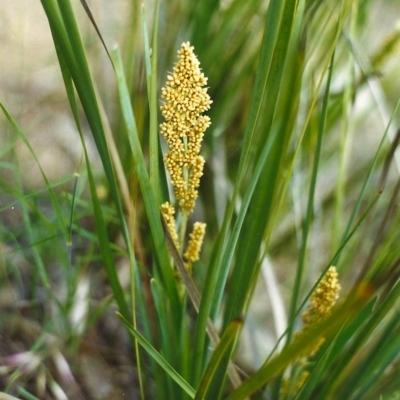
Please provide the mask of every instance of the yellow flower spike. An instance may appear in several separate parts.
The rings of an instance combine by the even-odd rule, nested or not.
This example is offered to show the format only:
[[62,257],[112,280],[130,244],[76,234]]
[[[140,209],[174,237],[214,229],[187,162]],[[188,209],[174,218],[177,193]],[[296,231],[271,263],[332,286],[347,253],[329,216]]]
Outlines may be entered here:
[[[335,267],[331,266],[310,297],[310,303],[307,310],[303,313],[302,318],[304,327],[302,331],[295,334],[295,340],[299,339],[303,333],[317,323],[327,318],[330,314],[332,309],[338,298],[341,287],[338,280],[338,274]],[[281,393],[283,398],[290,396],[294,397],[304,384],[310,374],[307,369],[302,369],[300,374],[295,379],[293,382],[286,378],[284,378]],[[323,343],[325,338],[321,336],[316,338],[312,349],[307,351],[298,362],[299,366],[305,365],[309,357],[313,356]]]
[[339,296],[340,286],[338,279],[338,274],[335,267],[331,266],[312,294],[310,300],[310,304],[306,312],[303,313],[302,318],[305,329],[329,316],[330,312]]
[[165,156],[164,161],[170,175],[176,198],[183,215],[187,217],[193,210],[198,194],[197,190],[203,173],[204,159],[199,154],[201,144],[205,130],[210,126],[210,118],[201,114],[209,109],[212,102],[204,87],[207,83],[207,79],[201,71],[199,61],[193,52],[193,48],[189,42],[184,42],[178,52],[178,61],[174,68],[173,73],[168,76],[166,84],[162,89],[161,96],[166,101],[161,107],[161,111],[166,121],[160,125],[161,133],[168,143],[169,151]]
[[199,258],[205,232],[206,227],[206,223],[194,222],[192,233],[189,236],[189,241],[187,249],[184,255],[185,259],[190,263],[196,262]]
[[[296,334],[296,336],[299,336],[305,331],[317,323],[327,318],[330,314],[332,309],[338,298],[341,287],[338,281],[338,274],[335,267],[331,266],[314,291],[311,296],[308,308],[302,315],[303,326],[303,331]],[[314,348],[306,355],[309,357],[314,355],[324,342],[326,338],[322,337],[316,338]]]
[[161,210],[168,228],[169,232],[174,243],[178,250],[179,250],[179,246],[178,237],[176,230],[175,221],[175,216],[174,218],[175,211],[174,207],[167,202],[166,202],[161,205]]

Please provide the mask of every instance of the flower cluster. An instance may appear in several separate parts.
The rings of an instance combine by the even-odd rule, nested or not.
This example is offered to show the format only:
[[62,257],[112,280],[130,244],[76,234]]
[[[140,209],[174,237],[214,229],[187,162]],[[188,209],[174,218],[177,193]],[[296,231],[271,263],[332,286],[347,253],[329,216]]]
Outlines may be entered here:
[[[319,322],[327,318],[330,314],[339,296],[339,292],[341,287],[338,280],[338,274],[335,267],[331,266],[314,291],[311,296],[308,308],[302,315],[303,326],[303,331],[296,333],[295,340],[299,339],[302,333],[306,331]],[[283,397],[288,395],[293,396],[299,391],[309,376],[309,371],[303,367],[307,364],[307,359],[313,356],[325,341],[324,337],[320,336],[316,338],[312,348],[307,350],[307,352],[297,363],[301,372],[294,381],[290,381],[288,378],[284,378],[282,388]]]
[[161,96],[166,101],[161,107],[161,111],[166,121],[160,125],[161,131],[169,146],[169,152],[165,155],[164,162],[170,175],[176,198],[182,212],[186,217],[192,212],[198,195],[197,189],[203,172],[204,160],[199,154],[201,144],[205,130],[210,126],[210,117],[201,115],[205,111],[209,109],[212,102],[204,87],[207,83],[207,79],[201,71],[198,60],[193,52],[193,48],[188,42],[184,42],[178,52],[178,61],[173,70],[173,74],[168,76],[166,85],[162,90]]
[[[331,266],[314,291],[311,296],[308,308],[302,315],[302,319],[304,327],[303,330],[306,330],[310,328],[314,325],[328,317],[339,296],[339,292],[341,287],[338,281],[338,274],[335,267]],[[314,347],[308,355],[311,356],[318,350],[325,340],[323,337],[319,337],[316,341]]]
[[193,226],[193,230],[189,236],[189,241],[186,252],[185,252],[184,256],[187,261],[187,265],[190,273],[191,267],[193,262],[199,260],[200,253],[205,233],[206,225],[205,223],[195,222]]
[[312,294],[310,300],[310,304],[306,312],[303,313],[302,318],[304,327],[307,328],[328,317],[331,311],[331,310],[339,296],[340,286],[338,279],[338,274],[335,267],[331,266]]

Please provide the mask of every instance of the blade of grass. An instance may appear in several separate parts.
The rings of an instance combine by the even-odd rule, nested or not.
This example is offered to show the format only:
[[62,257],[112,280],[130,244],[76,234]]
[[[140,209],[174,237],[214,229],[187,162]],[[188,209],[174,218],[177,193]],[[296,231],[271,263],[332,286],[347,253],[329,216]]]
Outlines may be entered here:
[[225,400],[242,400],[259,390],[273,378],[279,374],[289,365],[300,356],[307,354],[315,345],[315,341],[320,337],[328,338],[333,336],[347,320],[351,320],[363,304],[375,295],[376,288],[369,282],[365,281],[355,289],[341,306],[337,307],[335,311],[325,320],[320,322],[309,330],[304,332],[299,338],[284,348],[280,354],[273,358],[249,378],[237,389],[228,396]]
[[[236,316],[241,314],[244,306],[248,300],[252,285],[259,269],[258,258],[259,251],[265,230],[272,212],[272,204],[276,195],[279,183],[278,177],[282,170],[284,157],[289,138],[292,132],[292,128],[297,107],[297,99],[288,96],[286,85],[293,87],[298,79],[297,74],[301,74],[301,52],[299,46],[299,37],[293,36],[292,27],[296,16],[295,1],[287,0],[285,4],[281,23],[268,82],[269,97],[277,99],[274,105],[266,108],[261,131],[268,132],[268,136],[259,139],[266,139],[275,129],[279,132],[271,150],[271,155],[268,159],[261,174],[262,178],[256,188],[250,205],[252,212],[247,214],[242,229],[242,233],[237,246],[241,250],[237,254],[237,258],[234,267],[224,315],[224,326]],[[257,142],[257,153],[254,159],[259,160],[262,144]]]
[[[9,392],[14,385],[24,374],[24,369],[26,368],[26,364],[22,362],[17,366],[7,380],[7,384],[4,390]],[[41,358],[42,358],[41,352],[46,345],[46,334],[42,333],[31,345],[29,350],[32,354],[36,355]]]
[[[12,185],[8,185],[7,190],[8,188],[8,193],[12,193],[12,191],[15,191],[14,195],[19,196],[17,200],[12,201],[5,206],[0,208],[0,213],[1,213],[15,205],[19,202],[30,198],[31,197],[35,197],[49,190],[47,186],[45,186],[40,188],[29,193],[30,194],[25,194],[20,191],[16,192],[17,188]],[[49,187],[53,189],[54,188],[61,186],[67,183],[76,178],[76,174],[72,174],[61,178],[49,183]],[[8,182],[2,183],[7,186]]]
[[[23,388],[21,387],[17,388],[19,395],[23,396],[25,399],[30,400],[40,400],[40,399],[33,395]],[[11,400],[9,399],[1,399],[4,400]],[[18,400],[20,400],[19,398]]]
[[192,399],[195,397],[196,392],[194,388],[190,386],[190,384],[179,375],[176,371],[154,347],[136,330],[132,326],[121,314],[117,312],[117,314],[120,318],[128,330],[136,339],[139,343],[146,351],[165,371]]
[[111,287],[113,291],[114,295],[122,314],[128,318],[129,314],[128,308],[123,291],[116,272],[109,240],[107,228],[102,211],[100,202],[98,198],[96,186],[87,152],[79,117],[70,70],[67,65],[63,53],[58,45],[57,38],[54,37],[56,45],[57,54],[67,94],[71,109],[82,143],[88,176],[89,185],[92,198],[93,209],[95,217],[96,226],[98,233],[98,238],[103,261]]
[[[73,89],[73,82],[79,96],[95,141],[105,172],[116,208],[123,235],[128,248],[129,258],[131,262],[133,258],[130,242],[117,184],[114,174],[111,160],[106,141],[100,113],[84,50],[71,5],[69,1],[58,1],[58,9],[55,2],[50,0],[40,0],[46,13],[55,45],[71,107],[77,126],[80,127],[78,115]],[[104,260],[104,264],[116,299],[123,315],[129,319],[128,308],[115,271],[106,225],[102,213],[101,206],[97,197],[96,188],[87,155],[85,154],[97,228],[99,232],[100,247]],[[77,128],[81,135],[81,130]]]
[[[0,392],[0,400],[21,400],[11,395],[7,394],[3,392]],[[38,398],[32,395],[28,392],[26,390],[20,391],[22,390],[19,390],[20,394],[24,395],[25,397],[26,398],[30,400],[39,400]]]
[[[384,339],[384,343],[380,342],[372,352],[371,350],[371,355],[375,356],[373,362],[369,364],[367,369],[360,368],[363,376],[362,377],[361,386],[357,392],[355,397],[359,399],[366,395],[374,387],[381,377],[385,376],[385,371],[393,366],[393,362],[398,356],[400,349],[400,339],[398,325],[400,315],[398,314],[393,317],[393,325],[395,325],[396,330],[394,334],[388,335],[386,332],[390,332],[392,328],[390,325],[387,330],[382,336],[382,339]],[[352,389],[355,387],[349,387]]]
[[81,4],[84,9],[96,32],[108,56],[111,62],[112,62],[110,54],[103,38],[96,22],[94,18],[90,8],[86,0],[80,0]]
[[[342,238],[342,242],[350,230],[354,220],[361,205],[362,199],[364,198],[364,194],[367,188],[372,176],[372,174],[377,164],[381,150],[386,139],[388,133],[398,109],[400,105],[400,98],[399,98],[394,109],[389,122],[385,129],[381,140],[378,146],[377,150],[373,159],[366,175],[361,188],[354,207],[350,216],[344,232]],[[335,266],[339,264],[341,253],[339,253],[333,262]],[[383,187],[378,188],[381,192],[383,189]]]
[[[156,313],[157,337],[158,346],[163,350],[163,356],[171,363],[175,365],[177,360],[175,348],[169,344],[176,341],[176,336],[171,328],[171,326],[168,322],[169,317],[166,308],[166,298],[162,289],[156,280],[152,279],[150,283],[151,287],[151,291],[154,301]],[[156,369],[155,377],[156,381],[158,397],[167,399],[173,397],[173,387],[170,380],[160,371]]]
[[214,374],[226,353],[230,348],[234,342],[239,332],[243,325],[243,319],[237,319],[232,321],[223,334],[220,341],[217,346],[214,350],[207,366],[200,381],[195,398],[195,400],[201,400],[206,398],[207,391],[209,387],[214,376]]
[[338,358],[342,349],[346,347],[347,343],[351,340],[352,334],[367,320],[373,309],[376,302],[374,298],[363,307],[353,319],[349,321],[347,325],[343,327],[325,351],[323,349],[321,358],[315,361],[316,364],[312,371],[310,376],[297,394],[296,396],[296,400],[304,400],[312,398],[313,390],[315,390],[318,385],[322,380],[323,376]]
[[350,361],[354,356],[359,351],[363,344],[367,342],[376,328],[382,321],[385,316],[392,309],[398,298],[400,291],[400,282],[398,282],[383,303],[372,315],[362,329],[357,332],[354,336],[351,345],[346,348],[346,351],[341,358],[340,362],[333,371],[330,371],[330,375],[329,384],[326,385],[321,392],[321,396],[327,395],[327,397],[340,388],[342,380],[346,378],[349,371],[342,366],[350,367]]
[[[319,279],[315,283],[296,311],[295,318],[299,317],[298,316],[304,308],[311,295],[315,290],[322,279],[326,272],[332,264],[333,260],[342,249],[350,240],[359,228],[363,222],[369,214],[373,207],[376,203],[379,197],[378,193],[366,209],[349,234],[344,243],[339,248],[336,253],[333,257],[326,265]],[[263,367],[270,361],[277,350],[280,343],[286,336],[287,329],[281,336],[278,340],[274,347],[271,351],[263,365]],[[358,311],[358,315],[360,315],[362,311]]]
[[179,310],[181,310],[179,298],[173,275],[173,271],[169,262],[169,255],[165,244],[165,240],[159,213],[159,206],[156,200],[147,171],[137,132],[135,120],[132,110],[131,103],[122,66],[122,60],[119,52],[116,47],[111,53],[114,62],[120,100],[124,119],[127,130],[135,167],[139,181],[154,243],[154,249],[156,253],[162,279],[171,300],[173,309],[178,311],[176,316],[177,322],[176,326],[179,326]]
[[[339,144],[339,159],[338,176],[334,199],[335,203],[334,209],[335,217],[333,220],[332,235],[332,248],[335,248],[340,242],[339,232],[342,232],[343,217],[345,206],[345,189],[349,159],[351,140],[352,140],[353,126],[351,115],[354,106],[353,99],[354,87],[356,79],[355,61],[353,55],[349,52],[346,64],[347,75],[342,97],[342,113],[340,133]],[[350,32],[354,33],[355,29],[357,12],[352,12],[350,18]]]
[[[288,0],[282,7],[280,21],[274,21],[273,25],[277,24],[276,40],[271,43],[264,41],[262,46],[268,44],[274,46],[266,51],[274,55],[269,63],[263,66],[268,69],[259,73],[266,77],[263,90],[268,92],[268,96],[277,100],[265,107],[262,120],[258,121],[255,115],[249,124],[252,128],[250,133],[246,130],[243,152],[240,164],[252,154],[254,161],[252,165],[259,160],[260,154],[264,146],[262,141],[268,139],[272,132],[277,132],[277,138],[273,144],[270,156],[265,164],[260,180],[253,195],[250,205],[252,212],[247,214],[242,227],[241,235],[236,248],[240,248],[232,272],[224,316],[224,327],[237,316],[241,315],[250,297],[259,270],[258,255],[265,230],[272,212],[272,204],[276,196],[279,172],[282,172],[284,155],[292,132],[298,103],[298,99],[291,96],[292,92],[289,88],[297,87],[302,69],[302,61],[301,42],[298,29],[292,30],[296,25],[293,20],[301,17],[301,6],[296,11],[295,2]],[[222,288],[218,286],[215,291],[214,304],[218,304],[220,300],[220,292]],[[258,111],[267,103],[257,104]],[[224,373],[221,368],[219,377],[223,379]],[[217,285],[225,284],[222,278]],[[246,144],[246,140],[251,140],[252,144]],[[243,171],[239,165],[239,174]],[[267,21],[271,14],[267,13]],[[224,265],[224,269],[231,266]]]
[[64,237],[67,244],[69,239],[67,228],[67,224],[63,216],[59,202],[57,197],[53,189],[53,184],[50,183],[37,157],[35,152],[24,133],[15,120],[4,105],[0,101],[0,106],[7,119],[17,134],[24,143],[33,157],[40,171],[49,193],[50,198],[53,206],[58,217],[60,222],[59,227]]
[[350,392],[357,388],[354,398],[362,398],[363,394],[368,392],[369,387],[384,374],[385,369],[390,366],[393,360],[398,356],[400,348],[400,338],[398,334],[399,330],[399,314],[396,312],[381,334],[379,339],[375,345],[368,351],[363,360],[344,377],[339,387],[338,393],[338,397]]
[[[44,264],[39,250],[37,246],[32,244],[37,241],[32,228],[29,213],[29,209],[26,201],[20,202],[24,224],[29,240],[30,244],[29,246],[32,250],[35,268],[34,269],[32,290],[34,295],[36,294],[38,282],[36,277],[39,276],[45,288],[48,295],[52,297],[50,278]],[[0,103],[0,106],[14,129],[24,142],[37,162],[44,178],[48,182],[47,178],[42,170],[34,152],[28,141],[22,131],[2,103]],[[20,174],[18,173],[19,186],[22,187]]]
[[314,160],[310,184],[309,188],[307,209],[306,216],[303,227],[302,240],[294,284],[290,305],[288,323],[289,321],[289,327],[287,337],[287,344],[292,340],[295,320],[294,315],[296,311],[303,282],[304,273],[308,240],[308,236],[312,222],[312,218],[314,211],[314,202],[318,172],[322,146],[322,140],[325,129],[325,123],[327,115],[329,97],[332,79],[335,53],[333,53],[331,60],[325,91],[318,132],[316,147],[314,154]]
[[160,192],[159,159],[159,155],[160,147],[158,129],[158,117],[157,74],[158,44],[158,40],[159,0],[156,0],[156,3],[154,7],[154,11],[152,47],[151,65],[150,88],[149,104],[150,118],[150,129],[149,133],[150,137],[149,155],[150,161],[150,182],[152,186],[156,202],[159,206],[161,202]]
[[151,99],[151,84],[152,68],[151,63],[152,49],[150,49],[149,38],[148,33],[147,18],[144,4],[142,4],[141,9],[142,26],[142,30],[144,46],[144,56],[146,76],[147,87],[147,91],[148,99]]
[[[206,322],[209,315],[215,316],[219,306],[219,300],[222,295],[223,289],[225,283],[223,277],[219,278],[221,273],[223,252],[227,243],[229,226],[232,218],[240,187],[245,175],[245,167],[249,158],[249,152],[254,134],[261,112],[261,108],[266,95],[266,87],[268,75],[272,61],[274,45],[278,34],[279,22],[283,9],[284,2],[273,2],[270,7],[266,19],[263,40],[260,51],[260,57],[256,79],[254,84],[243,144],[243,149],[238,170],[238,176],[231,201],[225,212],[223,222],[214,250],[214,256],[208,270],[203,292],[199,315],[196,327],[195,340],[195,356],[194,383],[198,381],[203,364],[203,359],[202,355],[204,351],[205,341],[204,335]],[[214,297],[217,292],[218,298]]]
[[[197,288],[192,278],[187,271],[184,263],[175,245],[165,221],[162,215],[162,220],[169,250],[172,257],[173,258],[189,296],[196,311],[199,312],[199,308],[201,303],[201,297]],[[208,318],[206,322],[206,331],[215,347],[218,344],[220,340],[218,332],[210,318]],[[234,387],[237,387],[241,382],[240,378],[232,364],[228,365],[228,376]]]
[[58,9],[55,2],[51,0],[41,0],[42,5],[46,13],[57,52],[63,56],[64,68],[66,66],[77,91],[99,153],[107,179],[112,197],[116,206],[117,212],[123,235],[129,251],[130,245],[130,241],[121,202],[118,186],[115,177],[113,167],[106,140],[100,112],[91,76],[87,62],[84,49],[72,8],[69,0],[57,0]]
[[[272,145],[276,137],[276,131],[266,143],[261,157],[256,168],[251,184],[242,203],[240,211],[227,246],[227,249],[222,260],[222,264],[225,268],[221,272],[220,280],[226,281],[230,265],[232,261],[239,236],[250,203],[263,168],[272,148]],[[202,365],[200,362],[203,358],[204,347],[205,343],[205,336],[204,327],[207,322],[208,317],[205,312],[201,313],[201,307],[196,327],[195,340],[195,355],[198,362],[196,365],[195,376],[196,376],[200,373],[200,369]],[[210,296],[209,301],[212,300]],[[210,307],[211,303],[207,306]]]

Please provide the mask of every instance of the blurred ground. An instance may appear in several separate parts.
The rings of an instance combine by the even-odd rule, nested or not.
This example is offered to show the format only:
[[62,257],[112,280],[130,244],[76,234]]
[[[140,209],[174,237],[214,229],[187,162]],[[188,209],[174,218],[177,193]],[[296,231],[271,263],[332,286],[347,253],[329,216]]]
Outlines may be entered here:
[[[39,1],[20,0],[16,1],[6,0],[2,2],[0,13],[0,39],[2,43],[0,50],[0,100],[9,110],[27,136],[44,170],[50,181],[66,176],[76,171],[82,155],[80,141],[69,108],[46,16]],[[129,15],[129,2],[124,1],[102,2],[91,2],[92,10],[109,46],[119,41],[123,36],[124,25],[128,22],[120,17]],[[41,187],[43,183],[39,170],[25,146],[20,142],[17,147],[17,152],[23,173],[24,184],[31,188]],[[103,50],[96,59],[98,63],[91,64],[92,69],[99,75],[111,76],[111,69]],[[93,53],[94,30],[87,22],[87,17],[83,12],[79,2],[75,1],[80,19],[85,21],[82,25],[87,27],[83,33]],[[0,140],[13,140],[15,135],[7,126],[3,114],[0,118],[2,128],[0,134]],[[97,153],[91,144],[90,135],[87,135],[91,159],[96,160]],[[104,83],[108,85],[113,82],[109,79]]]

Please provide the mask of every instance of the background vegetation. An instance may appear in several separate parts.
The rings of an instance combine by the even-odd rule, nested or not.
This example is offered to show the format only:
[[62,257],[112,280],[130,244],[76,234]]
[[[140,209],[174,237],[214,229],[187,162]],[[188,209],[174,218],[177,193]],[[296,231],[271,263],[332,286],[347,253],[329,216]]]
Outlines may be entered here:
[[[398,92],[397,63],[400,32],[394,23],[399,7],[396,1],[351,0],[209,1],[111,2],[42,0],[33,6],[24,0],[0,9],[2,45],[0,162],[0,395],[25,399],[188,399],[264,399],[400,399],[399,214]],[[192,276],[185,274],[181,258],[168,244],[160,213],[160,203],[173,198],[161,156],[167,149],[159,134],[161,89],[176,60],[176,51],[184,41],[191,41],[206,76],[213,104],[209,112],[212,124],[205,134],[201,152],[206,161],[195,211],[190,220],[208,223],[200,261],[195,264]],[[301,335],[301,314],[320,280],[331,265],[336,265],[342,290],[332,314]],[[307,380],[299,379],[306,370]]]

